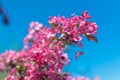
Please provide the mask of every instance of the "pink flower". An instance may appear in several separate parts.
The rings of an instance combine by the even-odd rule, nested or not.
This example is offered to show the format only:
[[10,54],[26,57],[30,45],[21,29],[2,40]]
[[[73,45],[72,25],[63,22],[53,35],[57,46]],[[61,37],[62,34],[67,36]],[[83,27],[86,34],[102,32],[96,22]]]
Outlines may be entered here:
[[91,17],[90,14],[88,14],[86,10],[82,13],[82,17],[85,18],[90,18]]
[[[54,16],[50,17],[49,21],[48,21],[51,25],[52,26],[51,28],[46,26],[42,27],[44,26],[40,23],[38,22],[32,22],[30,23],[30,27],[28,33],[24,39],[24,48],[20,51],[19,52],[13,51],[10,50],[5,52],[4,54],[0,54],[0,70],[4,71],[5,70],[7,69],[7,66],[10,67],[8,75],[4,80],[39,80],[37,79],[44,80],[89,80],[89,79],[84,77],[80,77],[80,76],[75,78],[71,77],[68,73],[63,73],[62,71],[63,67],[69,63],[70,61],[68,54],[64,53],[63,52],[63,51],[68,44],[72,45],[77,44],[81,47],[82,47],[81,41],[82,41],[84,35],[86,34],[93,35],[97,33],[98,28],[95,22],[89,22],[85,19],[90,18],[90,15],[86,12],[88,11],[84,11],[82,14],[82,16],[74,15],[70,18],[62,16],[57,16],[59,17]],[[81,54],[82,56],[83,52],[77,52],[75,56],[76,60]]]
[[54,16],[53,16],[49,18],[51,19],[48,21],[50,24],[56,24],[57,22],[57,18]]
[[71,61],[68,59],[68,55],[64,53],[65,54],[62,54],[60,58],[61,58],[61,63],[63,64],[67,64]]
[[75,56],[75,57],[77,60],[79,56],[83,55],[83,52],[77,52]]

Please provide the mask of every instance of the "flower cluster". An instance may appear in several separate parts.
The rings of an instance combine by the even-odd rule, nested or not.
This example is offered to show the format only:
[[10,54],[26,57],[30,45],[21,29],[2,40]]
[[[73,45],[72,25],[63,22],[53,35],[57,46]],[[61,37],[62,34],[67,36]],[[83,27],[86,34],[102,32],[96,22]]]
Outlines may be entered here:
[[[52,27],[43,26],[41,23],[37,22],[31,22],[28,34],[24,39],[24,47],[21,51],[17,52],[13,51],[8,51],[3,54],[0,55],[0,66],[0,70],[3,71],[7,68],[8,65],[10,65],[8,76],[3,80],[89,80],[89,79],[84,77],[80,77],[72,78],[70,74],[62,72],[63,67],[69,63],[70,61],[67,55],[68,54],[63,52],[63,51],[66,45],[71,44],[69,45],[77,44],[80,46],[82,46],[81,42],[83,38],[82,37],[84,34],[90,41],[90,39],[96,41],[97,43],[97,38],[93,35],[97,33],[97,26],[95,22],[90,22],[86,19],[90,18],[90,15],[86,12],[88,11],[84,11],[82,14],[82,16],[72,15],[71,18],[67,18],[63,16],[62,16],[55,17],[55,16],[50,17],[49,21],[48,21]],[[78,52],[76,53],[76,57],[77,59],[79,55],[83,54],[83,52]]]
[[10,50],[5,52],[1,54],[0,55],[0,71],[10,70],[12,68],[16,66],[16,63],[26,60],[23,58],[29,55],[27,53],[26,54],[24,50],[19,51],[21,52],[12,51],[14,50]]

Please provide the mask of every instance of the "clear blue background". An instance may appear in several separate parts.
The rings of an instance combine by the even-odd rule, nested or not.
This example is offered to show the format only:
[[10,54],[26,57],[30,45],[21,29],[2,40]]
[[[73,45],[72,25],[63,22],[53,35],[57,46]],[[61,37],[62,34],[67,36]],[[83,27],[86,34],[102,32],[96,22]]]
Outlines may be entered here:
[[[19,50],[23,45],[23,39],[27,33],[28,25],[31,21],[37,21],[41,22],[45,25],[48,25],[47,20],[48,22],[48,16],[57,15],[69,16],[73,13],[80,15],[82,11],[86,10],[90,13],[92,17],[91,20],[97,22],[98,26],[99,26],[99,30],[97,36],[99,41],[98,45],[93,42],[89,42],[85,39],[84,38],[83,44],[84,44],[83,48],[71,47],[70,46],[71,51],[68,51],[70,57],[72,62],[68,65],[65,67],[64,71],[72,72],[71,73],[73,76],[82,75],[92,78],[95,76],[100,76],[102,80],[120,80],[120,34],[119,36],[120,30],[120,1],[118,0],[3,0],[0,2],[9,15],[10,19],[10,25],[6,26],[0,21],[0,48],[0,52],[4,52],[7,49],[12,49]],[[76,52],[77,51],[84,51],[85,54],[82,56],[77,60],[74,59],[74,52]],[[2,19],[2,16],[0,16],[0,20]]]

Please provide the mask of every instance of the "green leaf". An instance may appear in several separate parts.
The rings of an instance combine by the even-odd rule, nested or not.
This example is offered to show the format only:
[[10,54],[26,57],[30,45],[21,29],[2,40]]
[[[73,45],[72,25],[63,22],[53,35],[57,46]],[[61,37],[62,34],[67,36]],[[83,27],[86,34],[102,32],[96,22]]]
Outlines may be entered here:
[[57,27],[59,25],[55,23],[54,23],[50,25],[53,27]]
[[98,39],[94,36],[93,35],[89,35],[85,34],[85,35],[88,40],[92,40],[96,42],[97,43],[98,43]]
[[16,66],[17,71],[20,73],[22,72],[23,68],[23,66],[19,63],[17,63]]
[[75,24],[76,27],[79,27],[79,24]]

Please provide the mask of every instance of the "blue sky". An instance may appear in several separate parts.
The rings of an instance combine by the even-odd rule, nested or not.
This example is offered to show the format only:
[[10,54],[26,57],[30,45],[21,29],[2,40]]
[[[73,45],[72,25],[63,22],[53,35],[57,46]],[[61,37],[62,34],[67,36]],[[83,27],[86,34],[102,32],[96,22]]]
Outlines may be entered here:
[[[6,26],[5,26],[0,22],[0,34],[1,38],[0,39],[0,52],[2,52],[6,50],[7,49],[15,49],[17,50],[21,48],[23,44],[23,39],[27,33],[28,25],[31,21],[37,21],[41,22],[45,25],[48,25],[47,20],[48,22],[48,16],[56,16],[58,15],[69,16],[73,13],[80,15],[82,11],[87,10],[91,15],[92,16],[91,21],[95,21],[98,24],[99,28],[98,34],[96,36],[98,37],[99,43],[97,44],[91,41],[89,42],[85,39],[84,38],[83,44],[84,44],[83,48],[71,47],[70,46],[71,51],[68,51],[72,62],[67,66],[65,67],[64,71],[69,71],[74,76],[81,74],[89,77],[100,76],[102,80],[120,80],[120,75],[119,77],[120,71],[120,39],[119,35],[120,29],[120,5],[120,1],[118,0],[94,0],[96,1],[88,0],[81,0],[83,1],[77,0],[43,0],[45,1],[39,0],[2,0],[0,2],[2,5],[7,11],[10,17],[10,25]],[[79,51],[79,50],[84,51],[85,54],[82,56],[77,60],[74,59],[74,52]],[[3,16],[0,16],[0,21],[2,17]]]

